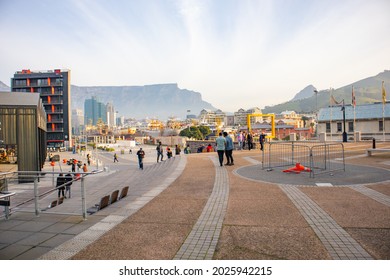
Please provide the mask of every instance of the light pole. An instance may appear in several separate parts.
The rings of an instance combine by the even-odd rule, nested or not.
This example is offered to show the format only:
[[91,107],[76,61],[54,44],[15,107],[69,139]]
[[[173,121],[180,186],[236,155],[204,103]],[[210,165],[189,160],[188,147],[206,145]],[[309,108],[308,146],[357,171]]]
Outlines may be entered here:
[[341,138],[343,138],[343,142],[347,142],[346,124],[345,109],[345,107],[344,98],[342,102],[343,102],[343,104],[341,110],[342,112],[343,110],[343,134],[342,132],[343,137]]
[[317,89],[314,89],[314,91],[316,98],[316,114],[315,112],[316,120],[315,135],[316,136],[318,136],[318,126],[317,128],[318,124],[318,93]]

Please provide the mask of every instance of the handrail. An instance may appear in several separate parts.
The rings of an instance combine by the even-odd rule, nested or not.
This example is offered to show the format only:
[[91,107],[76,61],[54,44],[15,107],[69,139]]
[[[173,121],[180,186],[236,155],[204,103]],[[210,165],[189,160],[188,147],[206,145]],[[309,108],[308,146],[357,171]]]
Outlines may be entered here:
[[[78,174],[82,175],[82,177],[89,175],[97,174],[103,172],[103,170],[95,170],[91,172],[69,172],[66,174]],[[70,182],[67,182],[57,187],[50,189],[45,192],[41,194],[39,194],[38,198],[44,197],[46,195],[53,192],[58,190],[59,187],[65,186]],[[20,206],[29,202],[33,201],[35,199],[34,197],[29,199],[28,199],[19,203],[19,204],[13,206],[11,209],[16,208]],[[41,174],[60,174],[65,172],[58,172],[54,171],[42,172],[41,170]],[[19,172],[13,172],[16,173],[25,173],[30,174],[28,173],[35,174],[39,172],[40,171],[21,171]],[[43,175],[39,176],[39,177],[35,175],[28,175],[23,177],[42,178],[46,177]],[[72,179],[72,183],[75,181],[80,180],[80,178],[75,178],[77,179]]]
[[17,193],[13,192],[0,191],[0,199],[10,198],[10,197],[15,195]]
[[[61,171],[24,171],[6,172],[0,173],[0,176],[9,175],[9,174],[31,178],[34,178],[34,197],[30,199],[24,201],[18,204],[13,206],[12,209],[13,209],[31,201],[35,201],[35,212],[38,217],[40,211],[38,208],[38,199],[54,191],[58,190],[58,187],[65,186],[74,181],[81,180],[82,198],[83,218],[86,219],[85,193],[84,182],[84,177],[91,175],[97,174],[103,172],[103,170],[94,170],[90,172],[68,172],[68,173]],[[49,190],[41,194],[38,194],[38,178],[43,178],[47,174],[61,174],[65,174],[63,173],[69,174],[80,175],[80,177],[77,176],[76,178],[72,179],[72,181],[66,182],[60,186]],[[6,214],[6,218],[8,218],[9,214],[8,208]],[[9,191],[6,188],[3,192]],[[16,193],[12,194],[15,195]],[[3,178],[6,179],[8,178]]]

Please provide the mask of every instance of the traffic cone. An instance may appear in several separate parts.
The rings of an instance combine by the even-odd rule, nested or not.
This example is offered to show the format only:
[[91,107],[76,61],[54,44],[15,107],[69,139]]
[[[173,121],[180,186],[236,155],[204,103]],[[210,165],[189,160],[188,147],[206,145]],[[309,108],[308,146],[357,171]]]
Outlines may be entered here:
[[311,172],[311,169],[309,168],[304,167],[304,166],[299,163],[296,163],[295,167],[293,167],[282,171],[287,173],[292,172],[298,174],[302,171]]

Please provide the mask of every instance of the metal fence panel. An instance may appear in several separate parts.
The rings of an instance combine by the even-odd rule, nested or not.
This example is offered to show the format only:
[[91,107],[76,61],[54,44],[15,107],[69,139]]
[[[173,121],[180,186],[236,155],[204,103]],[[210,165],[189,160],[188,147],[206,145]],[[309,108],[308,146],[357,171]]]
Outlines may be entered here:
[[313,142],[272,142],[265,146],[262,156],[262,169],[272,170],[274,168],[289,167],[294,166],[298,163],[306,167],[309,167],[311,171],[309,176],[313,177],[317,174],[342,170],[345,171],[344,148],[343,143],[330,143],[332,144]]

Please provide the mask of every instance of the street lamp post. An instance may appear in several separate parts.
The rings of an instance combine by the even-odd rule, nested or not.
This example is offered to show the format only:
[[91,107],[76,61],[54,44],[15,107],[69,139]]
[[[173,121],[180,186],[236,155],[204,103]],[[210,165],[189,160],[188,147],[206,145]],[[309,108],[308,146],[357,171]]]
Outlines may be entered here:
[[315,135],[318,136],[318,92],[315,88],[314,91],[316,98],[316,123],[315,131]]
[[345,106],[344,99],[343,100],[343,105],[341,109],[343,112],[343,132],[342,134],[343,142],[347,142],[346,124],[345,110]]

